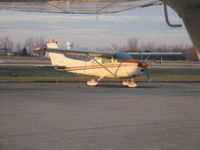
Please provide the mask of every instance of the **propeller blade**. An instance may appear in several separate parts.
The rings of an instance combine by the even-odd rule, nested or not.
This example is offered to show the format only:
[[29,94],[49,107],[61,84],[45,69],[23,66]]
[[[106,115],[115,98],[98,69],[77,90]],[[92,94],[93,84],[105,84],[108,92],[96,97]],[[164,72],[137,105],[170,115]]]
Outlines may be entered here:
[[139,53],[140,58],[143,62],[144,59],[142,55],[142,51],[141,50],[138,51]]
[[149,72],[147,68],[146,67],[144,71],[147,77],[147,79],[150,83],[151,82],[151,78]]

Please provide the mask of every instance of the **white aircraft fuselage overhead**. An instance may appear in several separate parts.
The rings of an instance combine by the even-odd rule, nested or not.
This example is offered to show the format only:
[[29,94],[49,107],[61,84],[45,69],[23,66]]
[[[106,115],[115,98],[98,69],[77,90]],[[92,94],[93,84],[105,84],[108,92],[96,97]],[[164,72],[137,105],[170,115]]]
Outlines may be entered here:
[[167,3],[167,5],[174,9],[177,13],[182,19],[190,36],[193,43],[199,59],[200,61],[200,0],[161,0],[166,3]]
[[[200,0],[113,0],[97,0],[99,1],[93,0],[39,0],[0,0],[0,10],[6,9],[9,10],[30,11],[37,12],[67,13],[76,14],[98,14],[115,13],[124,11],[132,9],[139,7],[146,7],[159,4],[162,2],[164,3],[165,17],[168,18],[166,14],[166,6],[169,6],[177,12],[177,13],[182,19],[190,36],[193,43],[199,59],[200,61]],[[167,20],[166,18],[167,23],[170,24]]]

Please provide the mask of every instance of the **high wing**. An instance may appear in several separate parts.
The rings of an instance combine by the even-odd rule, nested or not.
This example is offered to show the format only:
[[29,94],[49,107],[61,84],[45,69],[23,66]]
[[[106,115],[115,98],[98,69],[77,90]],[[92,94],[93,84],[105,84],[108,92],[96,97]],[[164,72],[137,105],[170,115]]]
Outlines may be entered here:
[[132,54],[128,53],[120,52],[104,51],[84,50],[86,49],[64,49],[49,47],[48,46],[44,48],[37,48],[33,51],[37,52],[41,52],[44,51],[54,53],[66,54],[67,55],[80,56],[97,57],[111,58],[115,57],[113,58],[120,59],[132,59]]
[[[92,51],[81,49],[82,50],[74,49],[62,49],[50,48],[45,49],[47,50],[47,52],[63,53],[71,55],[81,56],[85,56],[86,54],[86,56],[97,57],[102,57],[111,58],[115,53],[116,52],[106,51],[108,52],[104,51],[100,52],[101,51]],[[37,50],[36,48],[36,51],[40,51],[40,49]]]
[[98,14],[115,13],[124,11],[138,7],[144,7],[153,5],[160,4],[160,0],[0,0],[0,10],[4,10],[2,9],[8,10],[38,12],[60,13],[83,14]]

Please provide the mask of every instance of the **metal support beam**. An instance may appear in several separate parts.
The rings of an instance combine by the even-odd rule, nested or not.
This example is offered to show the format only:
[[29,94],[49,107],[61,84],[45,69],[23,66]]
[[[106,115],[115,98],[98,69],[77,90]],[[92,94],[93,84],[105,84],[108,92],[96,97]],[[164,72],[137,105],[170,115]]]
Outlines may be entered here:
[[181,27],[183,26],[180,24],[174,24],[170,23],[168,15],[167,6],[167,2],[166,1],[162,2],[165,4],[163,4],[164,8],[164,11],[166,23],[169,24],[167,25],[174,28]]

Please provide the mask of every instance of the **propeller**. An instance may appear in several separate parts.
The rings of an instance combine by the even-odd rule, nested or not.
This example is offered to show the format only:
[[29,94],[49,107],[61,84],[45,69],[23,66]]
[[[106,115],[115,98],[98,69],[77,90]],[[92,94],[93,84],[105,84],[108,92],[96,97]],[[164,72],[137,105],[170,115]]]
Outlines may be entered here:
[[152,83],[151,82],[151,77],[147,68],[145,68],[144,71],[147,77],[148,82]]
[[151,78],[149,72],[147,68],[149,65],[149,64],[145,62],[141,52],[141,50],[137,51],[139,52],[139,54],[141,61],[139,65],[140,66],[144,69],[144,73],[146,74],[147,78],[148,81],[151,82]]

